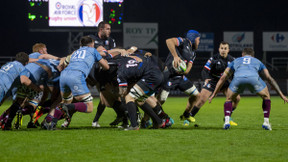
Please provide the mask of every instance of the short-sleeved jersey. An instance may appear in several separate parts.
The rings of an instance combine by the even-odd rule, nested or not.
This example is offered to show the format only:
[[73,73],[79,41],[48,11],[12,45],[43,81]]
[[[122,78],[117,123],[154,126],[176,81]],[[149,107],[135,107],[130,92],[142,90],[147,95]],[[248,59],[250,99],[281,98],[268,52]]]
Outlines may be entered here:
[[95,35],[90,35],[88,36],[95,40],[95,44],[94,46],[96,50],[99,46],[103,46],[106,50],[108,50],[112,49],[116,47],[116,43],[114,39],[110,37],[106,39],[103,39],[99,38],[98,33],[95,37]]
[[120,86],[126,86],[131,83],[135,83],[141,79],[146,80],[148,80],[152,71],[158,71],[161,73],[157,65],[154,64],[151,59],[147,58],[148,59],[143,59],[142,62],[139,62],[132,58],[128,57],[123,57],[119,62],[118,64],[119,66],[117,73],[117,77],[119,85]]
[[86,77],[87,77],[94,63],[99,61],[103,58],[95,48],[87,47],[86,45],[85,47],[81,47],[81,48],[73,52],[72,56],[71,57],[69,65],[64,69],[67,70],[78,70],[83,72],[85,76]]
[[[187,63],[193,63],[196,57],[196,54],[192,47],[192,45],[188,39],[179,37],[177,39],[177,44],[176,51],[178,55],[181,59]],[[165,62],[165,67],[166,65],[171,74],[177,74],[173,68],[172,65],[172,61],[174,60],[173,56],[170,51]]]
[[[48,74],[47,71],[37,64],[35,63],[30,63],[26,65],[26,68],[29,72],[27,74],[33,83],[37,84],[38,85],[43,84],[48,82],[52,82],[55,78],[58,82],[59,78],[58,77],[59,77],[60,74],[58,70],[57,69],[58,64],[59,66],[59,61],[57,60],[48,59],[50,60],[43,59],[41,59],[36,62],[43,65],[47,67],[52,73],[50,74],[52,74],[51,78],[48,78]],[[58,80],[56,79],[58,78]]]
[[226,58],[223,58],[219,53],[210,58],[209,59],[206,63],[203,69],[202,73],[202,77],[204,80],[207,79],[212,79],[219,80],[223,73],[227,67],[235,58],[228,54]]
[[234,71],[234,78],[241,77],[259,77],[259,72],[267,68],[265,66],[262,62],[255,58],[250,56],[245,56],[236,59],[229,65],[228,66],[230,69]]
[[9,89],[14,81],[20,83],[20,79],[19,74],[20,76],[21,72],[25,70],[25,68],[21,63],[17,61],[15,61],[7,63],[1,67],[0,72],[0,83],[4,88],[5,86],[5,91],[9,90]]
[[29,58],[38,59],[41,54],[39,52],[36,52],[29,54]]

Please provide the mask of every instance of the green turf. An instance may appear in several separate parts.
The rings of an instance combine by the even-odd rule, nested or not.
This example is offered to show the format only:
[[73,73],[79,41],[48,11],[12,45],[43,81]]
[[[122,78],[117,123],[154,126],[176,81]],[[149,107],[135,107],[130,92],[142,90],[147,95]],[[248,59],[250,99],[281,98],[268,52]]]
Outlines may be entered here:
[[[117,128],[112,128],[108,127],[109,123],[115,119],[115,114],[112,109],[107,108],[100,120],[101,128],[95,129],[91,129],[91,123],[94,117],[96,110],[91,114],[78,113],[74,115],[69,129],[64,130],[48,131],[37,129],[25,129],[29,118],[25,115],[22,130],[0,131],[0,161],[110,161],[288,161],[288,105],[284,105],[279,97],[272,97],[272,108],[270,119],[273,130],[269,131],[262,130],[261,126],[263,122],[263,115],[261,107],[261,99],[257,97],[243,97],[237,109],[233,115],[233,119],[240,125],[229,130],[222,130],[223,122],[223,104],[225,99],[221,96],[214,99],[212,104],[206,103],[195,118],[200,127],[196,128],[194,126],[184,127],[183,122],[178,119],[182,113],[186,104],[187,98],[173,98],[169,98],[164,106],[165,110],[175,121],[173,127],[169,129],[129,131],[123,131]],[[7,102],[0,107],[1,112],[9,106],[10,102]],[[97,105],[98,101],[96,98],[93,105]],[[58,125],[62,124],[61,120]]]

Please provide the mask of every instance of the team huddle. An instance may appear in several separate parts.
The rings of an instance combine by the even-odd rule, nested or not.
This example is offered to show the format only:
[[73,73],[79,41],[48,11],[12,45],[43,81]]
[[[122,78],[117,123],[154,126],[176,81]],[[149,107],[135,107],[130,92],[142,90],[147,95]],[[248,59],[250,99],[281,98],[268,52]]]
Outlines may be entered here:
[[[221,91],[227,97],[224,106],[224,113],[225,119],[223,128],[228,129],[232,126],[238,126],[231,118],[232,113],[236,108],[240,100],[240,95],[246,87],[252,92],[257,94],[264,100],[262,105],[264,116],[262,127],[266,130],[272,130],[269,118],[271,106],[270,95],[265,82],[261,79],[260,74],[276,91],[286,104],[288,99],[284,96],[275,80],[271,76],[263,63],[254,57],[254,50],[250,48],[243,49],[242,57],[234,59],[229,53],[229,43],[222,41],[219,46],[219,53],[209,59],[202,70],[202,76],[204,83],[201,93],[186,76],[191,70],[196,57],[196,53],[200,40],[200,32],[193,30],[189,30],[184,37],[169,38],[165,41],[170,52],[164,63],[151,53],[133,46],[128,49],[116,48],[115,40],[110,37],[111,27],[107,22],[100,22],[96,35],[83,36],[80,40],[80,48],[66,57],[60,58],[47,53],[46,44],[36,43],[33,47],[33,52],[29,55],[23,52],[17,53],[15,61],[9,62],[2,66],[0,72],[0,100],[1,104],[11,95],[13,99],[13,104],[3,112],[0,118],[0,125],[3,130],[20,129],[24,115],[30,115],[30,120],[26,128],[35,128],[40,127],[47,130],[55,130],[58,122],[63,119],[61,127],[65,128],[69,127],[73,116],[76,112],[89,113],[93,112],[93,98],[88,87],[96,86],[100,96],[96,114],[91,127],[100,127],[99,120],[106,107],[113,108],[117,116],[115,120],[109,124],[113,127],[119,126],[125,130],[137,130],[147,128],[169,128],[174,124],[174,120],[165,112],[165,103],[171,90],[178,89],[188,95],[188,101],[183,113],[179,118],[185,122],[195,123],[195,116],[208,99],[211,104],[212,99]],[[144,117],[139,114],[139,107],[145,112]],[[41,123],[37,120],[45,114],[46,116]]]

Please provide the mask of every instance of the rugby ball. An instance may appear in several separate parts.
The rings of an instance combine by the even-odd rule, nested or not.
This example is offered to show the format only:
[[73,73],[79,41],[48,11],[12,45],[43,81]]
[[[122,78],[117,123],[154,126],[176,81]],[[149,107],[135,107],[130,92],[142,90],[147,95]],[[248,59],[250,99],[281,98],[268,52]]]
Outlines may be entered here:
[[174,65],[174,59],[172,62],[172,67],[173,67],[175,71],[182,73],[185,72],[187,67],[185,62],[184,62],[182,59],[178,65],[180,66],[176,67]]

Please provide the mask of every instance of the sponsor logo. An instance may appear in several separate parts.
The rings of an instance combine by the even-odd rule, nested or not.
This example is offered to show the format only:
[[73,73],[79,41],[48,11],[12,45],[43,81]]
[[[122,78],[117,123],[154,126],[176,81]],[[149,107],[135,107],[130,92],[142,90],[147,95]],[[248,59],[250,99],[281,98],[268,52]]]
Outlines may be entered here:
[[271,36],[271,40],[278,43],[282,42],[285,38],[284,35],[277,33],[278,34],[274,34]]
[[233,43],[234,42],[238,42],[239,43],[244,40],[245,36],[245,33],[239,33],[235,34],[232,38]]
[[94,0],[81,0],[79,6],[78,11],[78,15],[79,19],[84,26],[97,26],[98,24],[101,20],[102,14],[102,6],[100,5],[98,1]]

